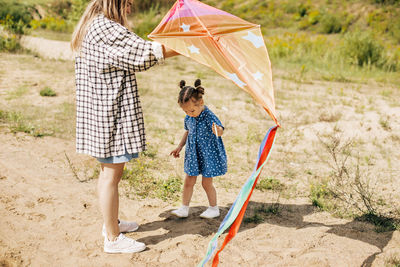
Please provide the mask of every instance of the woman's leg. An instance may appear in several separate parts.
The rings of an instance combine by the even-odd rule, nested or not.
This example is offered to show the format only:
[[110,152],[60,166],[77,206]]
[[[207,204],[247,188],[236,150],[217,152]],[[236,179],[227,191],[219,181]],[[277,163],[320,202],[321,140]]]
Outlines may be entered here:
[[182,202],[184,206],[189,206],[193,192],[193,188],[196,182],[197,176],[191,176],[187,175],[185,179],[184,184],[183,191]]
[[217,205],[217,201],[216,190],[214,186],[213,185],[213,178],[211,177],[202,177],[202,186],[205,191],[206,192],[209,203],[210,206],[213,207]]
[[120,180],[122,176],[125,163],[114,164],[102,163],[100,175],[98,181],[98,193],[100,209],[102,213],[106,229],[108,239],[112,241],[116,239],[120,233],[118,223],[119,200],[118,189],[118,185]]

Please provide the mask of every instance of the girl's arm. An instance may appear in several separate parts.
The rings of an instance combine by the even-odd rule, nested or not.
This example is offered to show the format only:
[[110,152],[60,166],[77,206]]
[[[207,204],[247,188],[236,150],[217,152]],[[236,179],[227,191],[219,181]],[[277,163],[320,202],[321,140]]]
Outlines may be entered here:
[[189,131],[186,131],[183,136],[177,148],[170,153],[170,155],[172,155],[176,158],[180,157],[179,156],[179,154],[182,149],[185,145],[187,140],[188,134]]

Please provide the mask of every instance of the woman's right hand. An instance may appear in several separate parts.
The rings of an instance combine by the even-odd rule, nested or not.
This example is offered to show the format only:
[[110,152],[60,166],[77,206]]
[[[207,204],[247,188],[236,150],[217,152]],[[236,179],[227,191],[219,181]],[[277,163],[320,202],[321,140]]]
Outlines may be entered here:
[[182,147],[178,147],[169,154],[175,157],[175,158],[179,158],[180,154],[179,154],[182,149]]
[[163,49],[163,52],[164,58],[167,58],[175,56],[180,55],[180,54],[173,50],[166,47],[167,46],[162,45]]

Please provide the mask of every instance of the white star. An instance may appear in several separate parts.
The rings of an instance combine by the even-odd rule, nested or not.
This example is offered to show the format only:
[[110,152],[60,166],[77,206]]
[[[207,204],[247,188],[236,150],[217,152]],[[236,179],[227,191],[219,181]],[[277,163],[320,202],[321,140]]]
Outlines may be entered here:
[[264,74],[258,71],[257,72],[252,74],[253,78],[256,80],[260,80],[261,82],[263,75],[264,77]]
[[256,35],[249,31],[248,30],[248,35],[243,37],[242,38],[247,40],[251,42],[257,48],[262,47],[264,44],[262,36],[260,36]]
[[228,77],[240,87],[242,87],[246,85],[245,83],[241,81],[235,73],[228,73]]
[[183,29],[183,32],[188,32],[190,29],[190,25],[185,25],[187,24],[181,23],[183,24],[179,27]]
[[192,45],[189,47],[188,48],[192,54],[193,53],[200,54],[199,49],[200,48],[198,48],[193,45]]

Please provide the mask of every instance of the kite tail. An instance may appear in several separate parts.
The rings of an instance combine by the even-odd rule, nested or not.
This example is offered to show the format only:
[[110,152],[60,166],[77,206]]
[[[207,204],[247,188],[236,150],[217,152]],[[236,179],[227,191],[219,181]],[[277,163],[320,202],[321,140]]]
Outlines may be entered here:
[[219,254],[230,240],[236,235],[243,219],[250,198],[260,175],[261,171],[267,160],[273,145],[276,132],[278,126],[271,127],[263,140],[260,146],[257,163],[252,174],[243,186],[236,199],[221,224],[217,232],[209,243],[207,252],[205,257],[199,264],[198,266],[204,266],[206,262],[210,259],[217,246],[217,238],[231,225],[229,232],[224,241],[222,246],[215,255],[212,266],[217,266],[219,261]]

